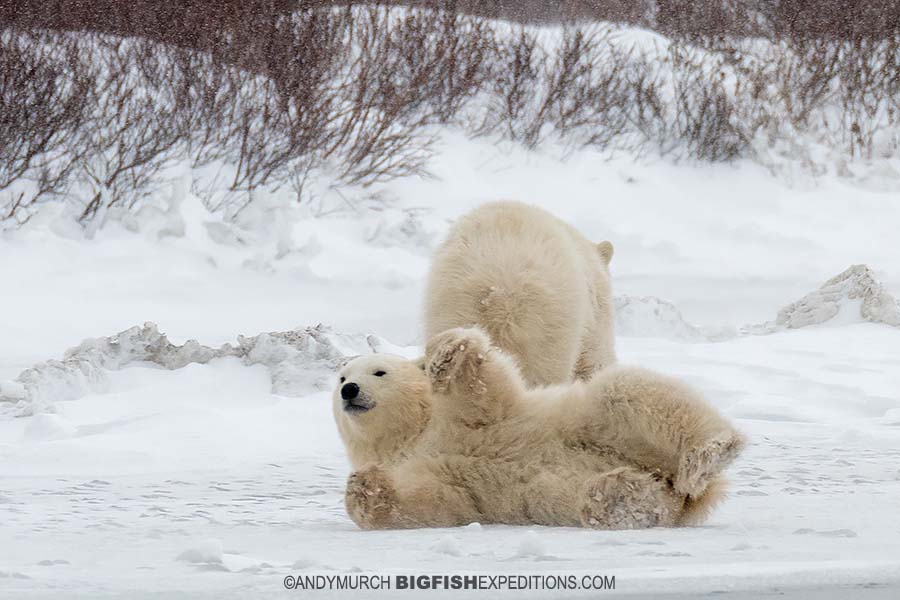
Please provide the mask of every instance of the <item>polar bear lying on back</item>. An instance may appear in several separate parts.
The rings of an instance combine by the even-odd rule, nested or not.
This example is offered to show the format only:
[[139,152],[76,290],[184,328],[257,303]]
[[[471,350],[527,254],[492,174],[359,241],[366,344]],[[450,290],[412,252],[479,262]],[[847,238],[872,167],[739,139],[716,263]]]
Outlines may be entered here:
[[425,339],[451,328],[478,326],[485,330],[496,344],[516,359],[528,384],[537,385],[570,382],[574,378],[587,379],[596,371],[615,362],[613,322],[608,266],[614,251],[610,242],[592,243],[570,226],[542,209],[516,202],[494,202],[482,206],[464,216],[457,222],[436,252],[426,287],[425,318]]
[[424,364],[389,355],[368,355],[353,360],[341,370],[340,383],[334,394],[334,416],[355,471],[348,480],[345,500],[349,516],[365,529],[459,526],[472,522],[586,527],[613,529],[682,525],[700,522],[718,500],[723,488],[722,472],[745,445],[742,436],[691,389],[671,379],[643,370],[614,366],[599,372],[591,380],[529,390],[512,359],[491,344],[483,330],[452,329],[429,340]]

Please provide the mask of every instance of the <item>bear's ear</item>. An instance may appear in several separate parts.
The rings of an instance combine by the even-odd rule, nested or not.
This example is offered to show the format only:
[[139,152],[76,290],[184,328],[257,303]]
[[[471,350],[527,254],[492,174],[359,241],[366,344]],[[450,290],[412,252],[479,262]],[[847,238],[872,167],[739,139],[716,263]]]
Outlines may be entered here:
[[605,265],[609,265],[614,253],[614,248],[611,242],[607,241],[603,241],[598,243],[596,247],[599,254]]

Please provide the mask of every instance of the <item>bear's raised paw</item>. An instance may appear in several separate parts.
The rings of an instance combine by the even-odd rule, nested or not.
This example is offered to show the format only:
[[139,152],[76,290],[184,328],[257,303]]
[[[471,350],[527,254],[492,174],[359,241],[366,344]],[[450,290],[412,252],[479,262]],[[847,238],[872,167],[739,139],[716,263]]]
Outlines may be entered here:
[[446,393],[456,386],[471,388],[479,384],[479,368],[486,360],[491,347],[489,337],[478,328],[454,328],[437,335],[430,340],[426,352],[426,372],[431,382],[433,391],[437,393]]

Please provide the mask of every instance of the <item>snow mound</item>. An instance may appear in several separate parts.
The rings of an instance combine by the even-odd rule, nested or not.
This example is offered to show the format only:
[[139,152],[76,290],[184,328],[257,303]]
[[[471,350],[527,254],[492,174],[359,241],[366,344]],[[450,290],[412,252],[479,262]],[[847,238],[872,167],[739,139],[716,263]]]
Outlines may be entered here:
[[854,265],[826,282],[818,289],[781,309],[773,321],[745,325],[737,329],[730,327],[699,327],[686,321],[677,307],[669,301],[654,297],[617,296],[613,299],[617,335],[629,337],[653,337],[685,342],[718,342],[748,335],[767,335],[781,331],[825,323],[843,324],[867,321],[900,327],[900,302],[885,290],[883,284],[877,280],[871,268],[866,265]]
[[252,337],[239,336],[237,348],[224,347],[233,355],[240,357],[246,365],[262,364],[269,369],[272,382],[272,393],[287,396],[300,396],[328,388],[330,375],[352,357],[375,352],[380,347],[384,345],[377,336],[360,334],[342,334],[333,332],[330,328],[320,324],[314,327],[284,332],[265,333]]
[[216,357],[228,355],[230,348],[212,349],[191,340],[180,346],[173,345],[157,328],[154,323],[147,323],[142,327],[133,327],[112,336],[85,340],[80,345],[65,352],[63,360],[50,360],[23,371],[14,382],[3,382],[0,386],[0,415],[26,416],[52,411],[54,401],[72,400],[91,392],[103,392],[107,384],[106,371],[120,369],[134,362],[151,362],[170,370],[180,368],[190,363],[205,363]]
[[644,297],[627,296],[618,296],[613,299],[617,335],[629,337],[655,337],[694,342],[721,341],[735,337],[738,332],[729,328],[698,327],[686,321],[677,307],[669,301],[652,296]]
[[745,326],[740,329],[742,335],[766,335],[789,329],[794,329],[827,323],[834,324],[856,323],[866,321],[900,327],[900,302],[886,291],[882,283],[877,280],[871,268],[866,265],[854,265],[825,282],[820,288],[781,309],[773,321]]
[[437,553],[458,557],[462,555],[458,542],[455,537],[448,535],[444,535],[431,549]]
[[530,557],[539,558],[547,556],[546,545],[536,531],[532,530],[528,530],[521,538],[518,545],[517,550],[514,556],[519,558]]
[[777,327],[798,328],[822,323],[838,318],[842,320],[863,320],[900,327],[900,302],[887,292],[867,265],[853,265],[838,275],[828,280],[817,290],[780,310],[774,322]]
[[[235,345],[227,344],[215,349],[191,339],[181,345],[172,344],[155,324],[147,322],[110,336],[86,340],[66,352],[62,360],[50,360],[25,370],[13,381],[0,381],[0,416],[26,416],[53,412],[54,401],[77,399],[88,393],[106,391],[108,371],[121,369],[133,363],[151,363],[169,370],[179,369],[191,363],[205,364],[216,358],[237,357],[246,365],[263,365],[269,370],[273,394],[296,397],[329,388],[331,375],[351,357],[371,353],[392,353],[414,358],[419,349],[398,347],[375,335],[338,333],[323,324],[288,331],[263,333],[251,337],[239,336]],[[674,304],[660,298],[623,296],[614,298],[614,304],[617,335],[636,337],[657,337],[689,342],[718,342],[745,335],[763,335],[822,323],[870,321],[900,327],[900,302],[888,293],[867,265],[854,265],[826,282],[817,290],[780,310],[775,321],[735,328],[699,327],[687,322]],[[52,428],[40,435],[64,435],[64,431]]]
[[182,561],[195,564],[221,564],[223,561],[224,554],[221,540],[212,538],[200,542],[194,546],[186,550],[177,556],[176,560]]
[[106,388],[108,371],[121,369],[133,363],[152,363],[169,370],[178,369],[192,363],[204,364],[216,358],[238,357],[247,365],[263,365],[269,369],[272,382],[272,393],[287,396],[301,396],[328,388],[330,375],[351,357],[394,348],[389,343],[374,335],[338,333],[323,325],[288,331],[264,333],[252,337],[238,336],[237,345],[226,344],[216,349],[190,339],[182,345],[172,344],[155,324],[147,322],[141,327],[136,326],[111,336],[85,340],[78,346],[65,352],[63,360],[51,360],[25,370],[13,381],[0,381],[0,416],[28,416],[53,411],[53,402],[75,399],[92,392],[103,392]]

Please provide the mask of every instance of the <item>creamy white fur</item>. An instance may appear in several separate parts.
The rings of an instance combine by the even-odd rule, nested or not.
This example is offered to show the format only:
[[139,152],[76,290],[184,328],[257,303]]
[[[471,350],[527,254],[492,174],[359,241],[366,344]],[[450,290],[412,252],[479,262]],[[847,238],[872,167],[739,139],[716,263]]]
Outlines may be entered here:
[[355,471],[348,481],[346,500],[349,516],[362,528],[391,528],[463,525],[469,522],[582,526],[608,529],[679,525],[700,522],[720,497],[724,486],[721,473],[743,448],[743,437],[692,389],[672,379],[645,370],[615,366],[598,372],[589,380],[529,390],[512,358],[492,345],[483,330],[457,328],[430,339],[423,364],[377,354],[352,360],[341,372],[347,383],[357,383],[371,409],[355,415],[344,411],[339,388],[334,395],[335,417]]
[[573,378],[587,379],[596,371],[615,362],[613,317],[608,266],[614,250],[610,242],[592,243],[572,227],[542,209],[517,202],[496,202],[483,205],[459,219],[435,254],[425,293],[425,339],[451,328],[477,326],[485,330],[496,344],[516,359],[527,382],[534,385],[570,382]]

